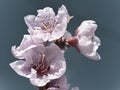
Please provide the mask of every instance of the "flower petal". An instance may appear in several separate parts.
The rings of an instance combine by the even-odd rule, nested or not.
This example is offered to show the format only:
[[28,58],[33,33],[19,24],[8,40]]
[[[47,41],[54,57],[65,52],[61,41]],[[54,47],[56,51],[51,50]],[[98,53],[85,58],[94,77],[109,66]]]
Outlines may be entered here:
[[[46,47],[46,51],[45,55],[46,53],[46,58],[47,62],[55,61],[56,59],[56,58],[60,60],[61,61],[65,61],[64,55],[61,51],[61,50],[56,44],[52,43],[51,45]],[[52,53],[51,54],[51,52],[52,52]],[[54,59],[55,59],[55,60],[54,61]],[[58,60],[57,59],[57,61],[58,61]]]
[[49,41],[52,41],[58,39],[63,36],[66,31],[66,27],[67,27],[66,23],[62,23],[57,25],[56,26],[52,33],[50,39],[49,37]]
[[[47,84],[47,90],[70,90],[70,83],[69,85],[67,82],[67,80],[66,76],[63,75],[63,76],[58,79],[53,80]],[[72,90],[79,90],[79,88],[77,87],[75,87],[71,89]]]
[[19,47],[17,48],[20,49],[26,49],[28,46],[33,45],[34,41],[32,39],[30,35],[24,35],[21,43]]
[[49,15],[54,17],[55,15],[55,14],[52,8],[50,7],[45,7],[47,8],[37,10],[38,14],[37,16],[40,17],[38,16],[42,16]]
[[78,39],[78,46],[77,47],[84,56],[85,54],[85,56],[94,60],[99,60],[100,58],[100,56],[97,52],[97,50],[100,45],[100,40],[96,35],[95,37],[95,32],[97,28],[97,23],[96,25],[95,21],[91,20],[86,20],[85,22],[84,20],[78,28],[76,32],[76,36]]
[[68,90],[69,86],[68,82],[67,84],[67,79],[64,75],[58,79],[53,80],[46,85],[50,86],[46,89],[49,90]]
[[46,75],[42,76],[43,77],[38,77],[37,75],[37,71],[33,69],[31,69],[32,74],[30,80],[31,84],[34,84],[32,85],[40,87],[44,86],[49,82],[51,81],[48,79]]
[[10,63],[10,67],[19,75],[27,78],[29,78],[31,77],[30,73],[31,75],[30,71],[29,66],[27,66],[26,62],[22,60],[18,60],[20,61],[17,61]]
[[[48,74],[49,79],[55,79],[59,78],[65,73],[66,69],[66,62],[64,61],[57,61],[55,62],[50,64],[50,70]],[[58,58],[57,60],[59,60]]]
[[26,24],[30,30],[34,30],[34,27],[37,26],[37,22],[35,22],[35,20],[36,16],[34,15],[28,15],[24,17],[24,20]]
[[66,39],[68,39],[72,37],[71,33],[67,31],[65,32],[63,37]]
[[88,37],[94,35],[95,32],[97,28],[97,23],[96,25],[95,21],[91,20],[85,20],[87,21],[83,21],[80,26],[79,26],[77,31],[76,31],[78,36],[87,36]]
[[25,57],[25,52],[37,46],[35,45],[31,45],[31,46],[23,50],[21,50],[18,48],[15,47],[17,46],[12,46],[11,49],[12,53],[16,58],[20,59],[24,59]]
[[63,4],[59,9],[58,11],[58,15],[56,17],[57,23],[54,30],[53,31],[51,36],[49,40],[50,41],[52,41],[58,39],[63,36],[66,31],[67,25],[68,21],[67,23],[68,19],[68,15],[69,16],[66,8]]
[[81,37],[79,41],[78,48],[79,48],[81,53],[89,58],[93,59],[94,60],[99,60],[100,59],[100,55],[96,52],[100,44],[100,39],[98,37],[94,36],[93,39],[87,39],[89,38],[82,36],[84,37]]
[[36,47],[28,50],[25,55],[25,58],[27,62],[30,62],[34,64],[35,63],[36,64],[40,62],[41,54],[44,54],[45,52],[45,48],[43,44],[41,44]]
[[63,5],[59,8],[58,12],[57,16],[56,16],[58,21],[61,22],[63,22],[64,18],[67,18],[67,20],[64,20],[68,23],[69,20],[70,22],[70,18],[71,19],[69,14],[68,13],[67,9],[66,9],[65,5]]
[[[48,47],[46,47],[46,55],[47,55],[46,59],[47,61],[50,65],[50,69],[49,76],[48,74],[49,79],[55,79],[60,77],[65,73],[66,69],[66,64],[64,56],[60,49],[57,45],[53,44],[52,44]],[[52,54],[51,52],[52,50]]]
[[12,54],[17,58],[20,59],[24,59],[25,57],[26,52],[31,49],[34,48],[43,43],[43,40],[40,39],[36,36],[24,35],[24,36],[21,43],[18,47],[14,46],[11,47]]
[[[34,39],[35,36],[37,38],[37,42],[38,40],[40,42],[42,40],[44,42],[48,41],[51,35],[50,33],[46,33],[41,30],[33,30],[35,31],[31,30],[33,31],[29,30],[28,30],[30,33],[32,38]],[[35,40],[36,42],[36,39]]]

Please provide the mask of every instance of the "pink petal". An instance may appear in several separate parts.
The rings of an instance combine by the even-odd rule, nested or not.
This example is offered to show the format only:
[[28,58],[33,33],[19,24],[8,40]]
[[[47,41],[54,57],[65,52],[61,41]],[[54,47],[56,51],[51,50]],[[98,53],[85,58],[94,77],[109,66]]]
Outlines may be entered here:
[[56,25],[56,26],[52,33],[50,39],[49,37],[49,41],[52,41],[58,39],[63,36],[66,31],[66,24],[64,23],[63,23]]
[[72,37],[71,33],[67,31],[65,32],[63,37],[66,39],[68,39]]
[[[78,48],[79,48],[81,53],[87,57],[92,59],[95,60],[99,60],[100,59],[100,55],[96,52],[100,44],[100,40],[98,38],[96,39],[92,39],[94,40],[89,39],[86,37],[81,37],[79,41]],[[94,38],[96,38],[95,36]]]
[[45,53],[45,48],[43,44],[41,44],[36,47],[29,50],[25,53],[25,58],[27,62],[35,63],[39,63],[41,57],[42,56],[40,55]]
[[54,17],[55,15],[55,14],[52,8],[50,7],[45,7],[47,8],[37,10],[38,14],[37,16],[40,16],[49,15]]
[[[46,33],[41,30],[33,30],[31,31],[29,30],[30,33],[32,38],[36,37],[37,39],[41,41],[42,40],[45,42],[50,38],[51,34],[50,33]],[[36,41],[36,40],[35,39],[35,41]]]
[[[49,75],[48,75],[50,79],[55,79],[60,77],[65,73],[66,69],[66,64],[64,56],[60,49],[57,45],[53,44],[52,44],[48,47],[46,47],[46,55],[47,55],[46,59],[47,61],[50,65],[50,70]],[[52,54],[51,52],[52,50]]]
[[55,62],[50,64],[50,70],[48,74],[49,79],[55,79],[59,78],[65,73],[66,69],[66,62],[64,61],[59,61],[60,60],[58,59],[55,60],[59,60],[57,61]]
[[[56,44],[52,43],[51,45],[46,47],[46,56],[47,54],[46,59],[48,62],[55,61],[56,59],[56,58],[59,59],[61,60],[59,61],[64,61],[65,60],[64,57],[63,52],[62,54],[61,50]],[[54,59],[55,59],[55,60],[54,61]],[[57,60],[57,61],[58,61],[58,60]]]
[[36,27],[35,17],[37,16],[32,15],[28,15],[24,17],[24,20],[26,24],[30,30],[34,30],[35,25]]
[[24,35],[24,36],[21,43],[18,47],[14,46],[11,47],[12,54],[17,58],[20,59],[24,59],[25,57],[24,56],[26,55],[24,55],[27,50],[28,52],[28,50],[33,48],[36,47],[36,46],[30,36],[31,35]]
[[97,23],[96,25],[95,21],[91,20],[85,20],[87,21],[83,21],[80,26],[79,26],[77,31],[78,33],[77,34],[78,36],[82,36],[83,35],[88,37],[94,35],[95,32],[97,28]]
[[65,6],[66,5],[63,5],[59,8],[58,12],[57,17],[56,15],[58,22],[63,22],[64,19],[67,18],[67,22],[66,20],[64,20],[68,23],[72,17],[69,15],[67,10]]
[[96,35],[95,37],[95,32],[97,28],[97,23],[96,25],[95,21],[91,20],[86,20],[85,22],[84,20],[78,28],[76,32],[77,37],[76,35],[77,39],[78,37],[78,42],[79,42],[77,47],[84,56],[85,54],[85,56],[94,60],[99,60],[100,58],[100,56],[97,52],[97,50],[100,45],[100,40]]
[[31,84],[34,84],[32,85],[40,87],[45,86],[49,81],[50,83],[50,79],[47,79],[49,78],[45,75],[41,77],[39,77],[37,76],[37,72],[33,69],[31,69],[31,73],[32,73],[30,80]]
[[22,60],[20,60],[10,63],[10,67],[19,75],[24,77],[29,78],[31,77],[30,72],[29,66],[27,66],[26,62]]
[[59,9],[58,11],[58,15],[56,16],[57,24],[55,27],[55,29],[54,29],[50,38],[49,41],[52,41],[58,39],[63,36],[66,31],[67,25],[68,21],[67,23],[68,19],[68,15],[69,16],[66,8],[63,4]]
[[[66,77],[64,76],[60,77],[59,79],[53,80],[52,81],[48,83],[49,88],[46,90],[68,90],[69,86],[68,86]],[[58,86],[60,88],[55,87]]]

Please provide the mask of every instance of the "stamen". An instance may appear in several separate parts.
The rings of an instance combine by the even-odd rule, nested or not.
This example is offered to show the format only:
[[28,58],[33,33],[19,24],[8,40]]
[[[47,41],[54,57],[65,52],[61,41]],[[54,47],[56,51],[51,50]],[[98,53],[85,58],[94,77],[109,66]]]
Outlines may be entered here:
[[67,19],[67,23],[69,23],[69,21],[75,16],[69,16],[68,14]]
[[43,22],[42,21],[42,26],[47,30],[48,29],[47,25]]
[[45,58],[45,54],[41,54],[41,62],[44,62]]
[[52,28],[51,24],[47,24],[43,22],[42,25],[46,31],[48,31],[50,34],[52,32]]
[[55,41],[55,42],[60,48],[64,50],[66,46],[69,47],[69,45],[68,40],[67,40],[63,37],[61,37],[61,38]]
[[40,61],[38,66],[36,68],[37,71],[40,67],[42,70],[45,66],[44,63],[45,65],[44,59],[45,61],[45,55],[43,54],[41,54],[41,61]]
[[70,44],[68,42],[64,42],[66,43],[64,44],[69,46]]
[[43,73],[49,69],[49,66],[46,67],[46,68],[41,71]]
[[37,63],[30,64],[32,65],[30,66],[36,70],[38,75],[43,76],[43,75],[47,75],[48,72],[50,68],[48,64],[46,63],[45,58],[45,54],[41,54],[41,58],[39,63],[35,64]]

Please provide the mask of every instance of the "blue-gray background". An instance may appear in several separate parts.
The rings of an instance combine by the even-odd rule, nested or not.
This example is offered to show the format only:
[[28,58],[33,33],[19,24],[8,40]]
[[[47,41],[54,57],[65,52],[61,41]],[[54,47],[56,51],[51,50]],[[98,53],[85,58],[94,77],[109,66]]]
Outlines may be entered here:
[[30,84],[29,80],[25,78],[19,76],[9,67],[9,63],[14,61],[16,60],[12,55],[10,49],[12,45],[19,45],[22,39],[23,35],[27,33],[27,28],[24,22],[23,18],[25,15],[32,14],[37,14],[36,10],[48,6],[53,7],[56,13],[57,9],[63,4],[68,8],[69,14],[74,16],[74,17],[71,21],[68,26],[68,30],[73,34],[75,30],[83,20],[90,19],[92,19],[96,21],[98,25],[98,28],[96,33],[99,38],[100,38],[102,42],[102,46],[99,48],[99,52],[102,58],[101,61],[96,62],[89,59],[76,52],[75,48],[70,48],[65,55],[67,63],[67,70],[66,74],[68,78],[69,84],[70,82],[72,86],[79,86],[81,90],[120,90],[120,37],[120,1],[118,0],[0,0],[0,90],[36,90],[36,88]]

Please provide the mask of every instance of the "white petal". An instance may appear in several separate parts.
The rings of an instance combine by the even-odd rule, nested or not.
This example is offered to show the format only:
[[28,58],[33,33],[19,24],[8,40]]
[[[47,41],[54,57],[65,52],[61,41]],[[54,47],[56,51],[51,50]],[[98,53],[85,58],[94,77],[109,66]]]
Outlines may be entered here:
[[95,60],[99,60],[100,58],[100,56],[97,52],[98,47],[99,49],[100,44],[100,40],[96,35],[95,37],[95,32],[97,28],[97,23],[96,25],[95,21],[91,20],[86,20],[85,22],[84,20],[78,28],[76,32],[77,37],[79,42],[78,47],[79,50],[80,48],[80,52],[87,57],[92,59]]
[[[41,40],[40,41],[42,40],[42,41],[46,42],[48,39],[49,41],[49,39],[51,35],[52,34],[48,33],[42,32],[42,30],[33,30],[35,31],[31,32],[31,37],[36,41]],[[35,36],[37,39],[37,40],[34,39]]]
[[40,62],[41,54],[44,54],[45,52],[45,48],[43,44],[42,44],[40,45],[39,45],[36,47],[29,50],[25,53],[25,60],[28,62],[35,63],[39,63]]
[[34,43],[30,35],[24,35],[24,36],[21,43],[18,47],[14,46],[11,47],[12,54],[17,58],[20,59],[24,59],[24,53],[28,50],[32,48],[36,47],[36,45],[34,45]]
[[85,56],[93,60],[100,60],[101,59],[100,55],[96,52],[94,52],[90,54],[85,54]]
[[69,15],[67,10],[65,6],[63,4],[59,9],[58,11],[57,18],[59,22],[63,22],[63,18],[67,18],[67,20],[64,20],[68,23],[72,17],[69,16],[71,15]]
[[63,75],[63,76],[56,80],[56,82],[60,88],[60,90],[68,90],[69,88],[69,84],[67,82],[67,77]]
[[67,25],[68,21],[67,23],[68,17],[68,13],[66,8],[63,4],[60,9],[59,7],[58,13],[57,17],[56,15],[57,25],[55,27],[55,29],[54,29],[50,38],[49,41],[52,41],[58,39],[63,36],[66,31]]
[[66,39],[68,39],[72,37],[71,33],[67,31],[65,32],[63,37]]
[[66,31],[67,24],[65,23],[61,23],[57,25],[56,25],[54,30],[53,31],[49,40],[50,41],[52,41],[58,39],[63,36]]
[[[51,81],[51,82],[48,83],[48,87],[49,86],[47,90],[68,90],[69,87],[67,82],[67,78],[64,76],[63,76],[59,78]],[[55,87],[58,86],[60,88]]]
[[59,90],[61,89],[53,86],[50,87],[49,85],[49,88],[45,89],[48,90]]
[[99,60],[100,58],[100,56],[97,52],[97,50],[100,44],[100,39],[99,38],[95,36],[91,39],[84,36],[82,36],[79,40],[78,48],[79,48],[81,53],[89,58],[93,59],[94,60]]
[[36,47],[36,45],[32,45],[27,48],[23,50],[21,50],[17,48],[15,47],[17,46],[12,46],[11,49],[12,53],[16,58],[20,59],[24,59],[25,57],[25,52],[31,49]]
[[58,14],[62,16],[63,15],[68,15],[68,12],[65,6],[66,5],[63,5],[59,8],[58,13]]
[[31,74],[32,77],[30,79],[31,84],[34,84],[32,85],[40,87],[44,86],[49,82],[51,81],[47,78],[47,76],[46,75],[38,77],[37,74],[37,72],[33,69],[31,69],[32,75]]
[[61,50],[56,44],[52,43],[51,45],[46,47],[46,53],[44,54],[48,55],[46,57],[47,62],[55,62],[57,58],[58,60],[56,61],[61,60],[59,61],[65,61],[64,55],[61,51]]
[[34,35],[30,37],[33,39],[33,40],[35,44],[43,44],[44,41],[43,40],[40,36],[41,35],[37,36],[39,35]]
[[23,50],[21,49],[26,49],[28,46],[33,45],[34,42],[33,41],[30,35],[24,35],[22,40],[20,44],[17,48]]
[[24,53],[20,51],[20,53],[17,49],[16,51],[16,46],[12,46],[11,49],[11,53],[12,51],[13,56],[19,59],[24,59],[25,58],[23,54]]
[[64,61],[57,61],[52,64],[52,62],[50,66],[50,71],[48,75],[48,78],[51,79],[55,79],[59,78],[65,73],[66,69],[66,62]]
[[95,21],[91,20],[86,20],[85,22],[84,20],[78,28],[77,33],[78,36],[87,36],[88,37],[94,35],[95,32],[97,28],[97,23],[96,25]]
[[32,15],[28,15],[24,17],[25,22],[28,27],[30,30],[34,30],[34,26],[35,27],[37,23],[35,21],[35,17],[37,16]]
[[25,61],[21,60],[20,60],[10,63],[11,68],[19,75],[24,77],[29,78],[31,77],[30,72],[30,71],[29,67],[25,66],[27,65]]
[[37,16],[40,16],[49,15],[54,17],[55,15],[55,14],[52,8],[50,7],[45,7],[47,8],[37,10],[38,14]]
[[48,74],[49,79],[55,79],[60,77],[65,73],[66,69],[66,64],[64,56],[60,49],[57,45],[53,44],[49,45],[51,46],[46,47],[46,56],[47,54],[46,59],[47,63],[50,64],[50,69],[49,76]]
[[25,57],[26,52],[31,49],[34,48],[43,43],[43,40],[41,39],[36,35],[37,36],[24,35],[24,36],[21,43],[18,47],[14,46],[11,47],[11,50],[14,56],[19,59],[24,59]]

